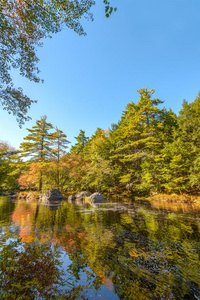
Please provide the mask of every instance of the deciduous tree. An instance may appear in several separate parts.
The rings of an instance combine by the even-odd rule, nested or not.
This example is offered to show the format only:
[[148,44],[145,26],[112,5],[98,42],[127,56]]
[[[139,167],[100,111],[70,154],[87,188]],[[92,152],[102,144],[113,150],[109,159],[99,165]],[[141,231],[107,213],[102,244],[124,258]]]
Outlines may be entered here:
[[[10,74],[11,69],[18,69],[21,75],[35,82],[40,82],[38,75],[39,71],[37,65],[39,59],[36,54],[36,50],[38,46],[42,46],[42,40],[62,30],[65,26],[73,30],[80,35],[86,34],[80,22],[81,17],[88,19],[93,19],[90,9],[95,3],[93,0],[79,0],[81,1],[71,0],[64,1],[56,0],[5,0],[0,0],[0,65],[1,63],[0,76],[1,80],[0,85],[0,103],[4,109],[16,116],[20,126],[28,119],[27,112],[33,102],[28,96],[24,94],[22,89],[14,87],[14,83]],[[106,16],[109,17],[113,9],[108,1],[104,0]]]

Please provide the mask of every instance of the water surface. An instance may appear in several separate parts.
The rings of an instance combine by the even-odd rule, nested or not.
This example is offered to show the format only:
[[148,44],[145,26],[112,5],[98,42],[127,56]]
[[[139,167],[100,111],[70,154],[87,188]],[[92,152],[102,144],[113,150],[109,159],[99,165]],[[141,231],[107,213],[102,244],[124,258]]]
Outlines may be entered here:
[[88,299],[172,299],[200,299],[200,210],[198,206],[192,205],[169,205],[161,203],[138,202],[133,204],[114,202],[96,206],[84,205],[83,203],[73,204],[63,201],[58,207],[40,205],[36,202],[17,201],[13,202],[8,197],[0,197],[0,244],[2,245],[10,239],[21,237],[22,241],[28,243],[38,239],[42,244],[48,241],[59,244],[62,252],[63,266],[68,276],[71,276],[73,283],[85,286],[85,294]]

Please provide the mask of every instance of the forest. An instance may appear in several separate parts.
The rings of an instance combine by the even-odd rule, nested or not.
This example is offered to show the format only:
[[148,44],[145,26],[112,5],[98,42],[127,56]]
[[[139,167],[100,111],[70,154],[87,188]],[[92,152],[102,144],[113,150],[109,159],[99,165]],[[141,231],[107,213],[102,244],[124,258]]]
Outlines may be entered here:
[[200,91],[194,101],[190,103],[184,100],[178,116],[170,109],[163,108],[164,101],[153,98],[154,89],[143,88],[138,90],[139,96],[138,101],[128,103],[118,122],[112,125],[107,129],[97,128],[92,137],[87,137],[83,128],[78,134],[75,145],[69,147],[70,143],[67,139],[67,134],[47,121],[47,116],[42,116],[32,128],[27,129],[28,133],[20,145],[19,149],[15,149],[6,142],[0,141],[0,194],[6,194],[22,191],[35,191],[44,192],[51,188],[56,188],[66,194],[83,190],[98,191],[109,195],[113,194],[139,196],[163,193],[168,194],[178,194],[199,195],[200,187]]

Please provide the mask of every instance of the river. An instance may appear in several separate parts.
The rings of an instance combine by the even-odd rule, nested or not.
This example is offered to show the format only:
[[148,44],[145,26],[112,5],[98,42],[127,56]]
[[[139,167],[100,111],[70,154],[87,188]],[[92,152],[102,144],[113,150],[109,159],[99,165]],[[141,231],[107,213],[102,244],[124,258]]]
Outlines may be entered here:
[[42,243],[50,242],[59,244],[59,248],[62,253],[63,268],[74,284],[84,286],[85,296],[89,299],[103,299],[107,300],[128,299],[200,299],[200,207],[196,205],[176,204],[161,202],[136,201],[134,204],[114,201],[96,206],[92,206],[81,203],[73,204],[64,201],[58,206],[44,206],[36,202],[16,201],[11,201],[9,197],[0,197],[0,246],[20,236],[25,244],[38,239]]

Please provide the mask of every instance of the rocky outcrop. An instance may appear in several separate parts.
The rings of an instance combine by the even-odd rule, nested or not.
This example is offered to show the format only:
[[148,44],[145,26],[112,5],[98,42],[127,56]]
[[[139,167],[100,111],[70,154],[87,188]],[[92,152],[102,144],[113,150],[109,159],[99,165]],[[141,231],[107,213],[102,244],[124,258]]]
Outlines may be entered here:
[[81,192],[80,192],[75,195],[76,199],[79,199],[91,196],[93,194],[91,192],[87,191],[83,191]]
[[105,202],[103,201],[106,200],[103,196],[103,195],[98,192],[94,193],[90,196],[90,203],[92,204]]
[[51,189],[45,193],[41,196],[41,202],[44,203],[51,203],[51,202],[56,204],[56,203],[60,202],[65,199],[67,199],[56,189]]

